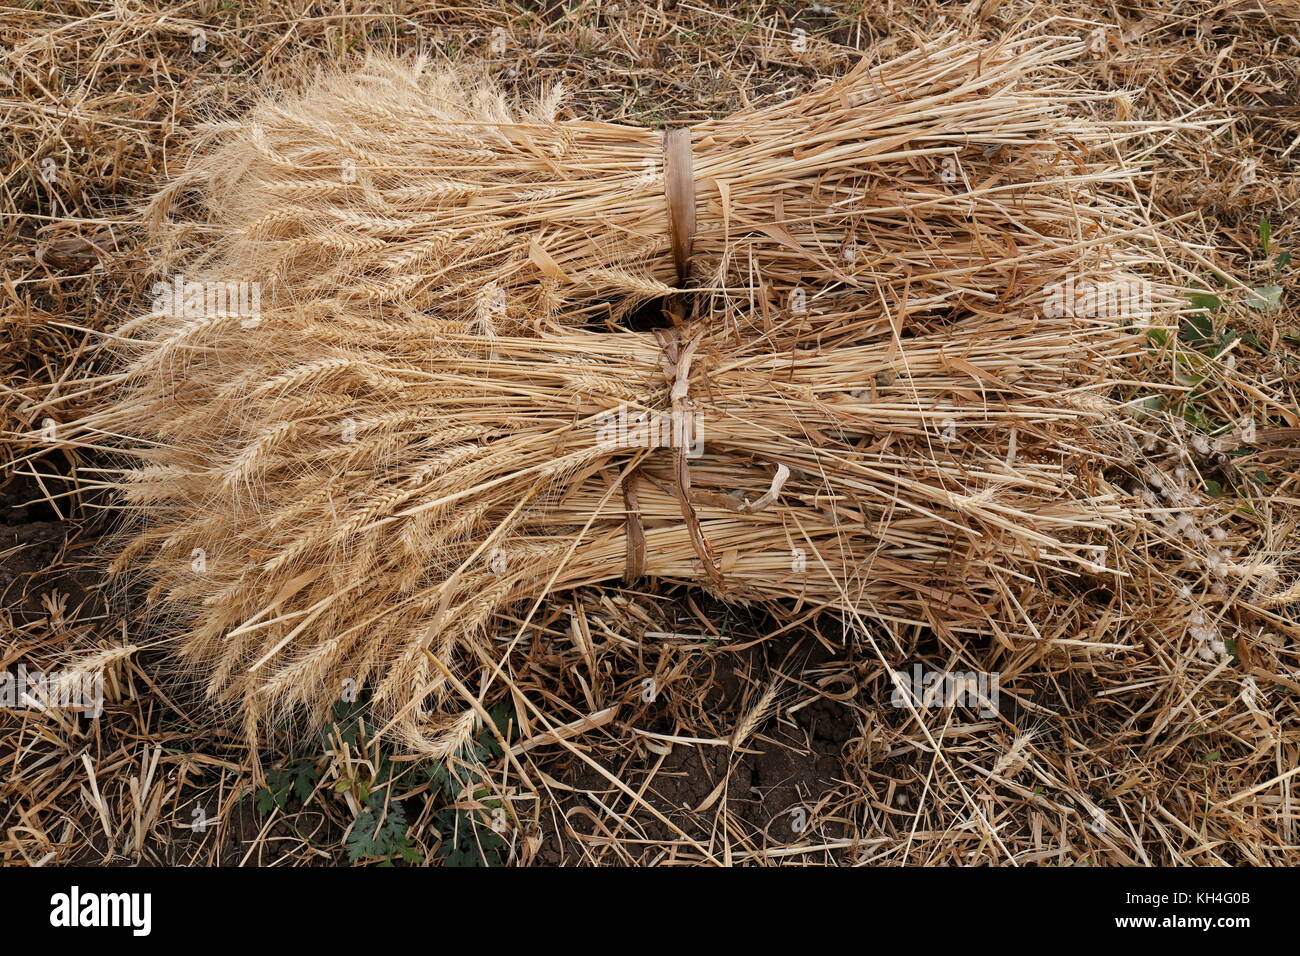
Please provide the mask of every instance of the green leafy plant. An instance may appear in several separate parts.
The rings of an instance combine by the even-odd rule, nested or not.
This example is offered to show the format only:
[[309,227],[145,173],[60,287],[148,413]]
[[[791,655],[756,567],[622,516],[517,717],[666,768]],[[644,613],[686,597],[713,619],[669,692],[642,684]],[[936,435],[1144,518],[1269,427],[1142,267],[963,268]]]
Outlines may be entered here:
[[380,865],[392,865],[393,858],[399,858],[409,863],[421,863],[423,858],[419,851],[410,841],[407,835],[408,824],[405,810],[400,803],[392,802],[385,810],[382,799],[363,809],[355,821],[346,841],[349,862],[356,863],[364,859],[373,859],[379,861]]
[[[1277,254],[1269,268],[1273,282],[1253,287],[1246,299],[1246,305],[1252,309],[1263,310],[1274,310],[1279,308],[1283,290],[1282,286],[1275,283],[1283,270],[1289,265],[1291,253],[1284,251]],[[1271,253],[1272,226],[1267,218],[1261,217],[1259,224],[1259,236],[1260,246],[1266,259]]]
[[[395,762],[383,747],[375,727],[368,722],[365,698],[353,703],[336,703],[332,722],[319,734],[318,743],[323,751],[343,747],[366,751],[369,759],[360,764],[374,769],[360,777],[343,776],[332,787],[338,793],[350,792],[362,806],[344,840],[348,861],[389,867],[401,862],[416,864],[425,861],[422,853],[407,835],[410,804],[415,803],[416,817],[428,809],[441,841],[433,857],[444,866],[501,866],[506,842],[499,832],[505,823],[506,809],[489,784],[487,766],[503,754],[499,738],[509,740],[513,714],[508,704],[501,703],[490,712],[493,726],[485,726],[461,753],[446,762]],[[260,816],[306,802],[318,786],[322,773],[317,757],[299,757],[267,771],[266,785],[257,791],[255,808]]]
[[[504,702],[489,712],[497,731],[485,726],[476,739],[468,744],[463,755],[444,764],[431,766],[427,774],[431,790],[453,805],[440,810],[434,817],[443,841],[435,855],[445,866],[464,867],[496,866],[502,864],[501,850],[506,843],[498,831],[505,821],[505,810],[500,800],[492,797],[492,790],[486,783],[486,764],[503,755],[497,734],[508,741],[510,728],[510,709]],[[468,808],[461,805],[467,801],[477,805]]]
[[299,804],[305,803],[315,789],[320,773],[313,760],[306,758],[298,758],[282,768],[271,768],[266,775],[267,785],[258,790],[255,807],[259,815],[265,815],[275,808],[283,810],[288,808],[292,799],[296,799]]
[[[1196,283],[1187,294],[1188,301],[1197,311],[1184,319],[1180,325],[1179,339],[1191,348],[1206,354],[1217,354],[1239,337],[1258,349],[1260,345],[1256,337],[1251,333],[1216,332],[1213,316],[1224,307],[1225,302],[1222,296],[1200,283]],[[1269,311],[1279,309],[1284,289],[1281,284],[1281,276],[1291,262],[1290,251],[1281,251],[1272,256],[1272,225],[1266,217],[1261,217],[1258,228],[1259,245],[1264,257],[1269,281],[1250,287],[1244,301],[1246,308]],[[1213,276],[1226,286],[1229,281],[1216,271]],[[1166,344],[1163,332],[1158,340],[1158,344]]]
[[436,855],[445,867],[484,867],[499,866],[504,863],[501,851],[505,844],[504,838],[478,817],[474,811],[456,810],[449,809],[439,812],[434,819],[444,836],[444,841]]

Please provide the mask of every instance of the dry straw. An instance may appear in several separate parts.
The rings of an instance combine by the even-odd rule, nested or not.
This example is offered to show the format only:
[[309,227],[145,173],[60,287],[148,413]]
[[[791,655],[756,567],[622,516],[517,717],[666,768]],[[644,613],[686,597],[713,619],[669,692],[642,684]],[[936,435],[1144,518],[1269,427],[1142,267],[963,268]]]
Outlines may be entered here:
[[[873,68],[863,66],[803,97],[694,127],[696,318],[679,328],[644,333],[608,325],[673,282],[657,131],[561,119],[558,91],[524,110],[446,66],[378,60],[264,102],[218,129],[157,205],[159,246],[170,233],[162,213],[185,195],[204,251],[179,262],[188,283],[257,282],[261,313],[165,300],[121,330],[126,365],[113,403],[79,423],[77,435],[128,447],[132,459],[118,486],[134,521],[116,567],[141,573],[178,637],[179,659],[254,738],[269,720],[325,718],[345,687],[368,686],[374,707],[413,749],[451,755],[475,732],[485,694],[515,634],[494,643],[494,616],[518,600],[529,614],[549,592],[636,575],[702,584],[729,599],[791,602],[842,611],[856,627],[868,619],[913,622],[959,637],[1022,631],[1024,594],[1061,575],[1123,575],[1113,533],[1145,524],[1107,471],[1133,454],[1125,419],[1107,396],[1136,345],[1128,327],[1168,315],[1175,297],[1154,281],[1126,145],[1142,129],[1080,118],[1093,98],[1056,75],[1052,65],[1078,52],[1078,40],[1036,36],[994,45],[945,39]],[[1123,317],[1044,307],[1045,296],[1067,279],[1143,289],[1140,307]],[[646,432],[638,415],[679,428],[676,439]]]

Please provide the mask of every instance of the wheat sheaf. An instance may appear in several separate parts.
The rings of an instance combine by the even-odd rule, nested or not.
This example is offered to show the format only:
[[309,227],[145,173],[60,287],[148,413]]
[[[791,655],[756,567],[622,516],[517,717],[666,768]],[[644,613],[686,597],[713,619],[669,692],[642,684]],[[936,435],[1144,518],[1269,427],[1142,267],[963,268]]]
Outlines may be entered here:
[[344,686],[363,687],[386,728],[414,750],[439,758],[455,753],[477,729],[476,699],[507,659],[515,632],[496,625],[501,610],[575,587],[639,576],[701,585],[727,599],[834,608],[853,621],[911,622],[973,636],[1017,630],[1024,593],[1064,575],[1122,573],[1110,543],[1116,530],[1146,522],[1106,472],[1130,451],[1129,426],[1109,394],[1135,344],[1132,330],[1111,316],[1043,306],[1061,282],[1142,283],[1149,322],[1177,301],[1157,274],[1125,152],[1144,129],[1093,118],[1095,99],[1060,68],[1081,46],[1067,37],[1027,36],[997,45],[947,38],[820,85],[810,93],[692,128],[697,211],[689,321],[643,332],[624,321],[636,306],[674,290],[658,131],[560,118],[562,90],[517,105],[480,76],[434,61],[375,59],[310,79],[202,132],[191,165],[161,192],[152,210],[162,272],[154,303],[117,332],[120,369],[112,401],[75,426],[87,440],[111,441],[126,463],[116,492],[128,516],[114,567],[141,582],[174,642],[177,668],[254,739],[269,726],[323,722]]

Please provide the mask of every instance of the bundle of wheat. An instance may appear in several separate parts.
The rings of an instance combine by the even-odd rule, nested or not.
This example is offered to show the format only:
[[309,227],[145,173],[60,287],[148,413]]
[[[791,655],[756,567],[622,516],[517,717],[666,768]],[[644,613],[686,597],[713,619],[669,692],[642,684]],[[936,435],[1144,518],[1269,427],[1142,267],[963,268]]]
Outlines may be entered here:
[[137,368],[130,396],[84,425],[156,441],[123,483],[124,497],[146,522],[118,561],[155,577],[152,594],[186,624],[182,656],[206,679],[208,692],[258,720],[299,709],[324,716],[346,682],[374,685],[376,706],[397,715],[413,743],[456,747],[473,728],[471,712],[447,735],[435,712],[452,690],[447,678],[492,659],[485,637],[492,616],[512,601],[631,574],[698,582],[734,599],[782,598],[966,632],[1016,628],[1015,594],[1046,571],[1104,571],[1107,532],[1138,521],[1100,474],[1123,440],[1114,409],[1100,392],[1125,340],[1077,321],[999,319],[910,339],[897,349],[887,340],[824,351],[777,351],[701,324],[680,343],[645,334],[574,331],[492,338],[450,331],[437,319],[369,330],[363,343],[335,318],[303,311],[265,315],[259,327],[233,331],[201,352],[155,347]]
[[[529,328],[549,318],[568,324],[620,316],[676,284],[665,190],[664,137],[655,130],[558,118],[563,92],[554,89],[529,106],[512,108],[490,81],[440,64],[373,59],[354,72],[321,76],[300,93],[269,97],[238,120],[212,126],[189,170],[159,196],[158,214],[189,189],[203,202],[205,255],[188,261],[190,269],[258,281],[269,299],[337,298],[370,309],[385,307],[466,319],[485,331]],[[771,286],[835,284],[864,291],[862,319],[902,309],[913,313],[1031,302],[1042,292],[1028,278],[1051,282],[1101,254],[1117,230],[1141,228],[1130,198],[1109,202],[1102,185],[1129,175],[1117,163],[1123,143],[1145,124],[1089,121],[1069,107],[1095,100],[1054,65],[1080,55],[1081,41],[1054,36],[1019,36],[996,45],[944,37],[876,67],[863,66],[807,95],[697,125],[689,132],[694,199],[693,286],[771,298]]]
[[[1070,130],[1100,143],[1104,128],[1067,118],[1068,89],[1017,81],[1071,53],[1074,42],[1040,37],[989,48],[955,41],[854,73],[813,95],[696,128],[697,264],[708,293],[693,321],[654,334],[577,328],[598,306],[616,314],[674,277],[663,184],[637,171],[661,149],[657,133],[555,119],[556,98],[517,121],[491,92],[471,93],[424,65],[368,64],[358,75],[326,77],[305,96],[256,108],[159,201],[196,186],[207,249],[121,337],[132,354],[114,403],[80,423],[81,435],[128,436],[137,444],[120,490],[138,522],[116,565],[143,571],[182,637],[180,659],[203,678],[208,695],[241,715],[248,733],[294,713],[323,720],[343,686],[371,686],[374,706],[412,746],[443,756],[463,745],[477,722],[469,674],[499,664],[488,624],[507,604],[582,584],[643,575],[700,583],[734,599],[788,599],[960,633],[1015,633],[1023,616],[1018,595],[1050,573],[1119,573],[1106,559],[1108,533],[1144,523],[1104,474],[1127,440],[1124,421],[1106,395],[1135,340],[1112,315],[1080,316],[1072,301],[1043,311],[1043,289],[1067,275],[1145,283],[1127,322],[1148,320],[1173,298],[1140,278],[1152,257],[1128,240],[1144,228],[1137,210],[1107,190],[1125,171],[1062,140]],[[233,281],[266,284],[256,316],[210,291]],[[507,293],[504,308],[466,312],[489,291]],[[923,180],[942,159],[953,159],[954,182]],[[1078,149],[1068,169],[1044,159]],[[842,255],[856,235],[862,254]]]

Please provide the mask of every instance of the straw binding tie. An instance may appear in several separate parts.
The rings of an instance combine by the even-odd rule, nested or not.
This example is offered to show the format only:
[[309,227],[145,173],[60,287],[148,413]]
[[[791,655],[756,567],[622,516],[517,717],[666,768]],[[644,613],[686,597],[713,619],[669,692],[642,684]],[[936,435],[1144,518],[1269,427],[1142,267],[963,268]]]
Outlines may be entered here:
[[[690,263],[696,223],[696,201],[691,138],[689,127],[664,131],[665,195],[670,242],[678,289],[665,300],[664,312],[672,327],[656,330],[656,335],[665,354],[672,384],[672,431],[678,440],[673,444],[675,489],[694,549],[710,579],[719,587],[724,584],[714,556],[690,500],[690,485],[684,425],[677,424],[685,421],[687,381],[694,343],[682,347],[681,330],[693,313],[693,299],[685,290],[690,278]],[[624,477],[624,494],[627,517],[627,542],[625,579],[631,581],[645,573],[645,537],[635,499],[634,470]]]

